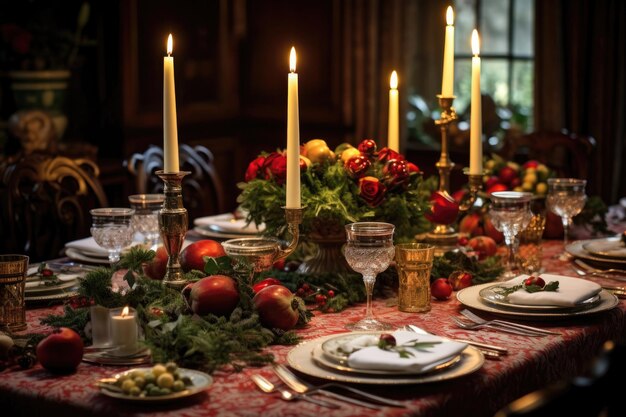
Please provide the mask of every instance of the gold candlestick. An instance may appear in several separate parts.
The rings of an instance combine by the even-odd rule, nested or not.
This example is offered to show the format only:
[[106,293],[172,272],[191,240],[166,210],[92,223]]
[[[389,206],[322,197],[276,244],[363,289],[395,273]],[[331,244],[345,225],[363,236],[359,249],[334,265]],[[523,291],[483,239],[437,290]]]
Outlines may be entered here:
[[[441,118],[435,121],[436,125],[440,126],[441,134],[441,153],[439,161],[436,164],[439,174],[439,191],[448,194],[450,190],[450,173],[455,165],[451,160],[449,156],[448,145],[448,135],[450,125],[458,118],[455,110],[452,105],[455,96],[447,97],[437,95],[441,109]],[[435,224],[433,231],[420,235],[416,236],[416,240],[430,243],[436,246],[435,255],[439,256],[448,251],[457,249],[458,234],[452,225],[448,224]],[[459,205],[459,211],[463,212],[468,210],[472,207],[476,200],[478,192],[482,189],[483,181],[483,175],[470,174],[466,168],[464,172],[468,177],[469,192]]]
[[181,289],[188,283],[184,278],[179,260],[179,256],[186,233],[188,229],[188,214],[183,205],[182,194],[182,179],[191,172],[187,171],[171,172],[157,171],[156,175],[160,177],[164,182],[164,188],[165,200],[162,208],[159,212],[159,226],[160,232],[168,257],[166,272],[163,281],[164,285],[177,289]]

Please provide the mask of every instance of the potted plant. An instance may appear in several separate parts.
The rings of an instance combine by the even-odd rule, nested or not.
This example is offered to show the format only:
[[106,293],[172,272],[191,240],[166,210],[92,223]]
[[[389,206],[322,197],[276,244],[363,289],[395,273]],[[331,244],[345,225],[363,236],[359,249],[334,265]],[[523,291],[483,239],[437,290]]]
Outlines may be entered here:
[[84,38],[83,32],[90,15],[90,6],[88,2],[84,2],[80,5],[75,22],[75,28],[65,28],[57,21],[53,8],[36,2],[20,9],[20,13],[27,14],[25,22],[5,22],[0,25],[0,61],[15,103],[15,110],[38,109],[47,111],[52,117],[57,136],[61,138],[67,125],[65,110],[67,90],[72,69],[76,61],[80,47],[88,43]]

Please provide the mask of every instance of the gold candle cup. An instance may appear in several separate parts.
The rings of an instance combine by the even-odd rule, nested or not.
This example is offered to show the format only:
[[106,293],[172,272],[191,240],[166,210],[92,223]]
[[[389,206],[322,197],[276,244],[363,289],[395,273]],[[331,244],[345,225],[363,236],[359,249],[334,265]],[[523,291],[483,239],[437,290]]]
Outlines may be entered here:
[[430,244],[418,243],[395,244],[396,257],[395,258],[399,280],[398,299],[398,310],[406,312],[428,312],[431,308],[430,273],[432,268],[435,246]]
[[10,255],[0,255],[0,330],[7,330],[11,332],[25,330],[27,327],[25,313],[25,284],[29,261],[29,257],[24,255]]

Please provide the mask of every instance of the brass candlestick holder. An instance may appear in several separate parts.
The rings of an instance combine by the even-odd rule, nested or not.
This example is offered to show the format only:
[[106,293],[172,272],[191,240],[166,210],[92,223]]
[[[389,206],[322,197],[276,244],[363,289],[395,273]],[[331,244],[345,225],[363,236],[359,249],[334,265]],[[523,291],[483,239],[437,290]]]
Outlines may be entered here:
[[[450,173],[455,165],[451,160],[449,156],[448,145],[448,137],[450,125],[458,118],[455,110],[452,106],[455,96],[447,97],[437,95],[441,109],[441,118],[434,123],[440,127],[441,135],[441,153],[439,161],[436,164],[439,174],[439,184],[438,191],[449,195],[450,187]],[[451,224],[435,224],[432,231],[416,237],[418,241],[430,243],[436,246],[435,254],[439,256],[448,251],[457,249],[458,234]],[[483,174],[469,174],[469,170],[465,169],[464,174],[468,176],[469,193],[465,196],[463,200],[459,205],[459,211],[463,212],[469,210],[474,204],[483,185]]]
[[270,269],[277,260],[284,258],[291,254],[296,248],[299,241],[299,226],[302,222],[304,208],[290,208],[284,207],[288,231],[291,240],[285,242],[275,238],[268,237],[241,238],[228,240],[222,243],[222,245],[227,255],[232,258],[233,263],[233,267],[238,274],[246,276],[250,285],[253,283],[255,273],[262,272]]
[[177,289],[181,289],[188,283],[184,278],[179,260],[179,256],[188,227],[188,214],[183,205],[182,194],[182,179],[191,172],[187,171],[169,172],[161,171],[157,171],[156,175],[163,180],[165,200],[158,216],[160,233],[168,256],[166,271],[163,281],[164,285]]

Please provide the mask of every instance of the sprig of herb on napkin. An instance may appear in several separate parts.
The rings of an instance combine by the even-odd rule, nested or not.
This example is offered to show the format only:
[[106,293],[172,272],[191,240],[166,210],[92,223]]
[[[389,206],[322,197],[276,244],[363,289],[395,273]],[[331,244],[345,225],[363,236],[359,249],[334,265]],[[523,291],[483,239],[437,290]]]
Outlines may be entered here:
[[508,287],[498,287],[494,289],[494,292],[505,297],[521,289],[525,289],[528,293],[535,293],[545,291],[556,292],[559,287],[559,281],[551,281],[543,286],[543,287],[535,284],[527,285],[523,282],[521,284]]
[[388,334],[381,334],[378,343],[378,348],[389,351],[396,351],[401,358],[408,358],[416,355],[412,352],[405,349],[406,348],[412,348],[418,351],[425,352],[430,348],[434,347],[434,345],[441,343],[437,341],[423,342],[419,342],[417,338],[406,342],[401,345],[397,345],[394,335]]

